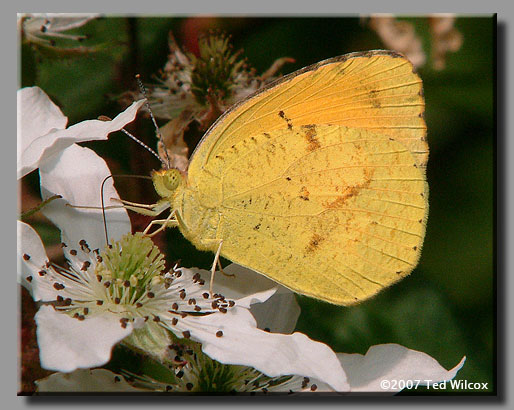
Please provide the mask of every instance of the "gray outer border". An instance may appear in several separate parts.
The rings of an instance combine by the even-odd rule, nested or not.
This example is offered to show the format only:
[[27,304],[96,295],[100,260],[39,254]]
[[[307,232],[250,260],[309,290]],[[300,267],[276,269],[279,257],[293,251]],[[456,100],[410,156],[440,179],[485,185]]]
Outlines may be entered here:
[[18,62],[16,32],[14,19],[17,12],[59,11],[74,12],[99,12],[111,14],[138,14],[151,15],[204,14],[274,16],[278,15],[329,16],[378,12],[390,12],[406,15],[421,15],[433,12],[451,12],[463,15],[498,13],[498,145],[497,236],[498,273],[504,276],[499,282],[498,329],[498,345],[504,348],[498,351],[498,388],[504,392],[499,399],[484,397],[458,397],[423,399],[423,404],[433,407],[447,406],[452,409],[477,405],[493,405],[508,406],[513,403],[509,376],[514,369],[514,359],[508,347],[514,344],[512,315],[514,308],[513,298],[508,296],[514,294],[512,238],[514,222],[506,210],[514,209],[514,197],[512,180],[514,172],[514,142],[510,137],[509,97],[513,97],[513,86],[506,73],[512,72],[512,32],[509,28],[514,16],[512,3],[498,0],[491,0],[487,2],[451,4],[442,0],[433,0],[429,3],[393,0],[387,1],[387,9],[373,1],[365,0],[346,4],[332,0],[325,0],[285,2],[261,1],[243,2],[239,0],[196,1],[192,0],[178,4],[174,2],[147,2],[137,1],[109,2],[94,0],[73,3],[62,0],[48,0],[42,3],[31,0],[21,0],[2,5],[2,51],[6,53],[2,67],[4,82],[4,95],[11,96],[3,99],[4,138],[8,147],[2,148],[1,168],[2,188],[9,191],[3,195],[7,200],[2,202],[2,218],[6,221],[2,235],[2,258],[8,265],[3,267],[4,275],[11,276],[1,299],[4,314],[2,318],[8,322],[1,339],[2,365],[1,380],[3,405],[9,409],[33,407],[48,408],[63,405],[68,408],[83,407],[114,409],[152,404],[152,407],[169,408],[170,404],[212,408],[220,406],[249,404],[258,406],[271,405],[289,406],[320,404],[337,406],[360,405],[397,406],[401,403],[411,405],[419,401],[404,397],[393,400],[348,400],[319,398],[314,401],[306,398],[283,400],[258,399],[250,401],[243,398],[226,399],[213,397],[177,398],[172,402],[168,399],[163,400],[159,397],[45,397],[35,398],[17,397],[17,361],[15,353],[18,349],[17,320],[13,312],[17,294],[9,290],[14,284],[15,257],[16,253],[15,242],[12,238],[16,234],[13,221],[17,212],[17,186],[14,180],[14,136],[16,132],[16,109],[12,99],[18,86],[18,68],[14,61]]

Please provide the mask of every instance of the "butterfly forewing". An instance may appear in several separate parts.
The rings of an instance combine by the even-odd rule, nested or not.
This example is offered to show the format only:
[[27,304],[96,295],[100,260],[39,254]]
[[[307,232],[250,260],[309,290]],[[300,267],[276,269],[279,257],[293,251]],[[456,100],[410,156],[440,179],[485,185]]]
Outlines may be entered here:
[[206,134],[192,156],[189,173],[192,180],[213,157],[237,142],[249,136],[288,127],[315,124],[335,124],[372,130],[379,135],[387,135],[402,142],[414,155],[418,166],[425,166],[428,158],[428,148],[426,142],[426,126],[424,120],[424,102],[421,79],[413,70],[412,64],[399,54],[387,51],[372,51],[361,53],[354,53],[326,60],[281,78],[247,99],[234,106],[217,121]]

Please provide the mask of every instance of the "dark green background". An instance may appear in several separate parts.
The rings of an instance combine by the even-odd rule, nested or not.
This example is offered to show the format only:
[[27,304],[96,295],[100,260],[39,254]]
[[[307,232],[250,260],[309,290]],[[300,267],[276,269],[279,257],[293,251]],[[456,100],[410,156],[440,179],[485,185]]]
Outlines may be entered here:
[[[372,345],[392,342],[428,353],[447,368],[453,367],[466,354],[467,362],[456,378],[476,382],[488,382],[491,393],[495,388],[495,314],[494,227],[493,212],[495,125],[494,118],[495,22],[493,18],[466,17],[457,19],[456,27],[463,34],[464,42],[460,51],[447,55],[447,67],[442,71],[434,71],[429,60],[419,71],[424,83],[430,157],[427,170],[430,189],[430,208],[426,238],[420,263],[410,276],[373,299],[355,307],[337,307],[305,297],[298,297],[302,312],[297,329],[316,339],[327,343],[337,352],[365,352]],[[179,44],[195,44],[194,33],[211,28],[219,28],[231,35],[235,51],[242,48],[249,63],[261,74],[275,59],[286,56],[295,58],[296,63],[285,65],[281,72],[285,74],[323,59],[355,51],[385,48],[377,36],[356,18],[221,18],[195,19],[181,18],[105,18],[89,23],[77,31],[92,35],[82,46],[97,45],[100,51],[63,59],[57,52],[36,50],[24,45],[22,49],[21,86],[39,85],[61,107],[71,124],[103,114],[113,116],[122,109],[115,101],[117,96],[128,89],[136,90],[134,75],[139,72],[147,83],[167,59],[167,34],[172,29]],[[109,160],[113,173],[146,174],[160,165],[119,132],[107,142],[88,144]],[[181,259],[184,266],[209,266],[213,255],[196,252],[175,230],[166,234],[170,259]],[[118,181],[121,197],[149,203],[153,200],[151,184],[129,181]],[[155,146],[154,132],[148,119],[139,119],[131,130],[151,146]],[[422,40],[425,51],[430,55],[430,39],[427,20],[423,18],[407,18],[415,27]],[[35,188],[38,176],[34,172],[27,179]],[[48,240],[56,240],[57,234],[50,232]]]

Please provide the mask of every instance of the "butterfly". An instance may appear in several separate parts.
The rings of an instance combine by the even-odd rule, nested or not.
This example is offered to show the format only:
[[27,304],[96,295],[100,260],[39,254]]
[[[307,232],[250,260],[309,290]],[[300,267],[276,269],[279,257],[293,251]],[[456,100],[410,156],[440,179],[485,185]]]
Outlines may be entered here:
[[298,293],[339,305],[351,305],[366,299],[409,274],[418,262],[424,237],[428,210],[428,187],[425,172],[428,155],[422,81],[407,58],[392,51],[375,50],[348,54],[322,61],[282,77],[232,106],[209,128],[192,154],[187,172],[172,168],[154,172],[152,177],[156,191],[162,198],[158,203],[141,207],[128,204],[127,208],[150,215],[157,215],[169,208],[168,218],[151,221],[151,226],[176,227],[197,249],[215,252],[212,273],[221,256],[264,275]]

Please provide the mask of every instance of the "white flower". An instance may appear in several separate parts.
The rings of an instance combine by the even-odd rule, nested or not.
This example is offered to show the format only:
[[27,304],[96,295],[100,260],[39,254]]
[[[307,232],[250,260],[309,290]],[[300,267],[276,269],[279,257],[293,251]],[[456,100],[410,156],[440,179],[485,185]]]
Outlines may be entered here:
[[465,356],[453,369],[445,370],[436,360],[425,353],[409,349],[397,344],[383,344],[370,347],[365,355],[355,354],[338,354],[339,359],[348,376],[348,379],[352,392],[368,392],[393,393],[401,391],[406,385],[401,383],[397,384],[393,381],[400,381],[404,382],[413,381],[415,385],[418,380],[421,386],[453,379],[465,363]]
[[[62,239],[64,243],[80,234],[88,237],[91,230],[93,220],[103,224],[103,216],[101,210],[102,203],[101,198],[103,193],[106,207],[116,205],[116,208],[108,209],[105,215],[111,237],[117,239],[130,230],[130,223],[127,212],[110,199],[120,199],[111,179],[105,179],[111,174],[104,161],[91,150],[74,144],[82,141],[106,139],[109,133],[119,130],[134,119],[144,100],[133,103],[130,107],[110,121],[91,120],[81,122],[66,129],[67,118],[39,87],[30,87],[17,90],[18,107],[18,132],[17,171],[19,179],[39,167],[42,199],[47,200],[59,194],[62,198],[45,206],[44,213],[58,226],[67,226],[62,231]],[[96,248],[105,245],[105,240],[101,238],[89,244]],[[91,207],[89,209],[63,206],[69,204]]]
[[[300,376],[284,376],[270,377],[250,367],[226,365],[213,361],[193,348],[176,344],[174,348],[180,356],[189,359],[184,366],[176,367],[174,373],[176,383],[165,383],[146,376],[139,376],[129,372],[117,374],[102,369],[76,371],[70,374],[57,373],[37,382],[39,392],[73,391],[78,392],[115,391],[134,392],[138,391],[157,392],[233,392],[260,393],[335,392],[331,386],[318,379]],[[344,393],[349,394],[380,393],[385,394],[397,393],[406,387],[419,386],[436,383],[453,379],[464,363],[465,357],[452,369],[447,371],[434,359],[424,353],[408,349],[396,344],[385,344],[371,347],[365,355],[355,354],[338,354],[339,359],[348,378],[349,387]]]
[[144,100],[136,101],[128,108],[111,121],[90,120],[79,123],[66,128],[68,120],[59,109],[39,87],[29,87],[18,90],[17,95],[18,128],[17,175],[20,178],[39,167],[67,147],[77,142],[93,140],[106,140],[109,133],[120,130],[128,123],[134,120],[138,109],[143,105]]
[[33,14],[18,14],[18,29],[28,42],[43,45],[53,45],[54,38],[62,38],[70,40],[81,41],[85,39],[85,36],[62,33],[65,31],[81,27],[91,20],[100,16],[97,14],[78,14],[56,13],[35,13]]
[[[152,392],[229,392],[264,393],[281,392],[285,393],[308,392],[344,392],[348,394],[379,393],[386,394],[397,393],[411,382],[426,385],[428,380],[434,383],[453,379],[464,363],[465,358],[454,368],[447,371],[434,359],[427,354],[409,349],[396,344],[385,344],[371,347],[365,355],[340,353],[337,356],[347,377],[348,384],[345,390],[337,390],[325,382],[326,378],[305,377],[300,370],[294,375],[283,374],[272,377],[251,367],[228,365],[217,362],[202,354],[198,347],[187,342],[175,343],[169,347],[183,364],[174,368],[175,383],[165,383],[144,375],[140,376],[129,372],[117,374],[103,370],[81,370],[68,374],[57,373],[38,382],[38,390],[42,392],[59,391],[93,392],[97,391]],[[258,321],[267,324],[265,319],[271,317],[264,310],[275,312],[275,316],[287,316],[287,312],[296,311],[297,306],[293,299],[283,297],[291,294],[282,289],[264,303],[253,305],[262,307],[256,315]],[[239,272],[243,283],[247,283],[252,272],[231,266],[227,267],[229,273]],[[279,328],[281,323],[289,329],[295,320],[272,320]],[[259,348],[253,345],[247,348],[247,355],[259,354]],[[225,287],[234,277],[224,277],[221,287]],[[261,289],[265,288],[266,278],[256,285]],[[225,288],[228,294],[240,290]],[[292,339],[284,339],[283,344],[291,343]],[[401,379],[402,383],[393,383]]]
[[[201,122],[203,117],[209,109],[209,105],[213,102],[223,111],[233,103],[244,98],[259,88],[264,82],[264,78],[258,78],[253,70],[249,69],[239,52],[233,52],[227,36],[216,34],[205,35],[198,38],[199,55],[185,53],[180,49],[173,36],[169,35],[169,43],[170,55],[159,77],[157,77],[158,85],[151,87],[148,93],[149,102],[156,117],[169,120],[176,118],[184,111],[189,111],[187,120],[191,121],[195,119]],[[270,76],[286,62],[292,59],[282,59],[270,74]]]

